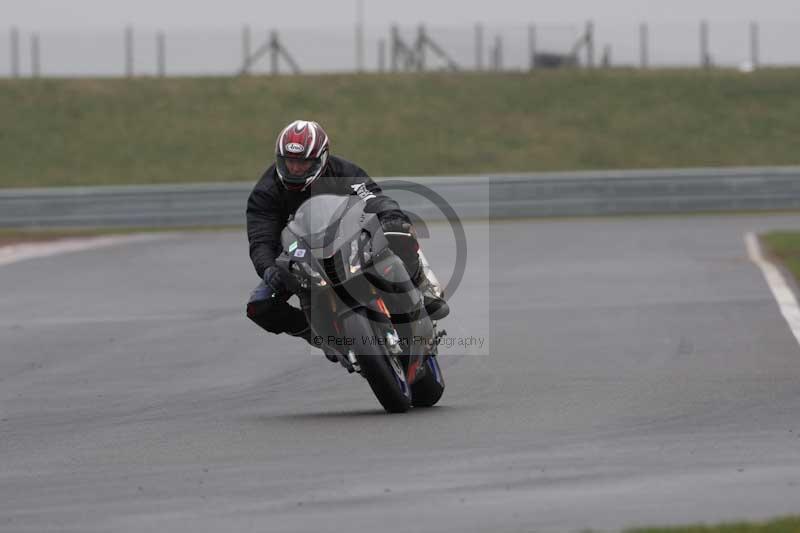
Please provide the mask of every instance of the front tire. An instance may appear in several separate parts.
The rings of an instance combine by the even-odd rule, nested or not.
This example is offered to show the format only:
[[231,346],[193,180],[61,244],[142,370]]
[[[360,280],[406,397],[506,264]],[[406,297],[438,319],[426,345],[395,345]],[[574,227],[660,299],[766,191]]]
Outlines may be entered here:
[[355,310],[343,322],[344,330],[353,340],[352,349],[361,370],[361,374],[365,377],[377,399],[388,413],[400,413],[408,411],[412,405],[411,398],[412,393],[401,364],[396,357],[389,354],[384,343],[378,342],[383,336],[374,330],[371,323],[363,310]]
[[414,407],[431,407],[437,403],[443,394],[445,386],[443,376],[436,357],[429,356],[425,363],[427,368],[424,376],[411,386],[412,398],[412,403]]

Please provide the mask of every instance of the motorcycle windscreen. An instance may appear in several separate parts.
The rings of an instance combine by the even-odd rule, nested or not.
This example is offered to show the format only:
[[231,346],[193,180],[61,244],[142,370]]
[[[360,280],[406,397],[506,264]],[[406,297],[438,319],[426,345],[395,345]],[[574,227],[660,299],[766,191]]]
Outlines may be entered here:
[[323,248],[328,246],[336,239],[339,223],[349,206],[352,196],[320,195],[310,198],[299,207],[288,227],[296,235],[301,237],[310,248]]

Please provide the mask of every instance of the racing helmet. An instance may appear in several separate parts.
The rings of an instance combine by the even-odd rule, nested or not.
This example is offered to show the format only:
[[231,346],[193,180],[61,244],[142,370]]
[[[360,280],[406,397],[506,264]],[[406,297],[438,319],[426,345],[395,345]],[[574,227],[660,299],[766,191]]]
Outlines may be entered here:
[[304,190],[321,175],[325,168],[329,152],[329,138],[323,129],[317,122],[301,120],[296,120],[284,128],[279,135],[276,144],[276,168],[279,179],[286,189],[296,191]]

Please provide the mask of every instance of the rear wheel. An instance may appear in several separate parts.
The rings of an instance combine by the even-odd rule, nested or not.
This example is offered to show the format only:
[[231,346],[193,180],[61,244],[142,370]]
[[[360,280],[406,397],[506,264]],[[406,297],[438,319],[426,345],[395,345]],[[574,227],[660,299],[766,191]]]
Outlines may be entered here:
[[382,333],[373,329],[372,324],[361,309],[351,313],[343,322],[344,330],[354,343],[349,347],[353,352],[360,366],[361,374],[365,377],[377,399],[388,413],[400,413],[409,410],[411,406],[411,389],[408,383],[402,366],[396,357],[388,353]]
[[412,402],[415,407],[430,407],[436,404],[442,396],[445,387],[443,376],[436,357],[428,357],[425,363],[426,367],[424,376],[411,386],[412,398]]

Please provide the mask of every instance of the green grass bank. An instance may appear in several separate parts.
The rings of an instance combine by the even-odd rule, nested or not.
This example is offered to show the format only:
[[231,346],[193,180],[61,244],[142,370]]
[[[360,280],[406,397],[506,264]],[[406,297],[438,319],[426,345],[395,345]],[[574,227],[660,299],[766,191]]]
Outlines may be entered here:
[[0,187],[254,180],[270,160],[275,137],[281,126],[295,118],[317,119],[330,132],[333,152],[358,161],[373,175],[432,175],[553,170],[799,164],[800,154],[800,69],[775,69],[746,74],[730,71],[572,71],[517,74],[334,75],[291,77],[43,80],[1,80],[0,92]]
[[744,522],[718,525],[699,525],[680,527],[661,527],[634,529],[628,530],[625,533],[800,533],[800,517],[789,517],[774,520],[763,523],[748,523]]
[[[800,284],[800,231],[773,231],[760,236],[761,241],[764,245],[765,251],[770,258],[782,264],[794,277],[796,282]],[[800,533],[800,527],[797,531]]]

